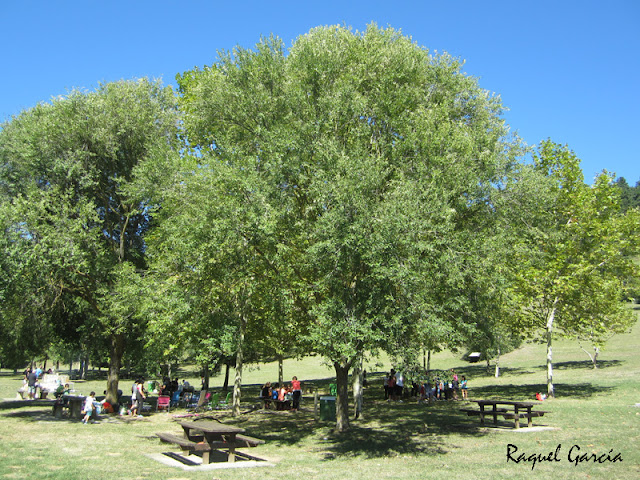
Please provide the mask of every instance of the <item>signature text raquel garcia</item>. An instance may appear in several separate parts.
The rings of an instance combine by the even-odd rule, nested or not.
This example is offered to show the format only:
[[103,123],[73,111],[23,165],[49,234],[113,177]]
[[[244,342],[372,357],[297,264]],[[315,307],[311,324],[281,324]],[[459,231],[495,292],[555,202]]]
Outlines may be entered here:
[[518,463],[532,463],[532,471],[537,463],[546,462],[561,462],[565,460],[570,463],[576,466],[580,463],[614,463],[623,461],[621,453],[614,453],[612,448],[606,453],[587,453],[582,451],[579,445],[572,445],[565,457],[562,452],[562,445],[558,444],[555,450],[547,453],[530,453],[520,452],[518,447],[513,444],[507,444],[507,463],[511,462]]

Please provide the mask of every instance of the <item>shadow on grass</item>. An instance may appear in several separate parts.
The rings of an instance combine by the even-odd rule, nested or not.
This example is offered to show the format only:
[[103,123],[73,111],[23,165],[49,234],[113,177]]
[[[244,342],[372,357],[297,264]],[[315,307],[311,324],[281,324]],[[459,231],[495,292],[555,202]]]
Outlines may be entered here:
[[327,438],[330,444],[325,446],[325,459],[329,460],[341,456],[363,456],[368,458],[391,457],[401,455],[438,455],[448,453],[456,447],[446,440],[446,435],[453,434],[475,437],[482,437],[487,433],[477,427],[477,423],[472,423],[464,413],[460,412],[463,402],[437,402],[431,405],[417,404],[413,401],[402,403],[379,401],[368,404],[366,415],[375,415],[371,422],[354,422],[349,431],[341,434],[330,434]]
[[41,399],[43,400],[38,399],[34,400],[12,400],[4,401],[0,402],[0,410],[9,410],[21,408],[26,407],[52,407],[54,402],[53,400]]
[[[493,365],[489,368],[482,364],[475,364],[471,365],[467,365],[455,368],[455,370],[459,375],[463,375],[468,378],[478,378],[493,377],[495,373],[495,366]],[[501,375],[507,375],[514,376],[532,373],[535,368],[519,368],[506,366],[504,367],[500,367],[500,371]]]
[[291,412],[255,411],[241,418],[227,420],[245,429],[248,435],[255,436],[272,445],[287,447],[298,447],[329,460],[340,457],[356,457],[377,458],[404,455],[437,455],[447,453],[454,448],[445,438],[447,434],[453,433],[477,437],[487,434],[477,427],[477,423],[471,423],[465,414],[460,412],[461,402],[439,402],[433,405],[417,404],[413,401],[401,402],[387,402],[383,400],[372,400],[366,399],[365,419],[356,421],[350,419],[350,429],[343,433],[338,434],[333,431],[334,424],[329,422],[316,422],[313,417],[313,406],[308,404],[301,412]]
[[[571,361],[554,363],[554,369],[563,370],[577,369],[581,369],[592,370],[592,362],[589,360],[582,361]],[[621,366],[624,362],[617,360],[601,360],[597,362],[598,369],[602,369]],[[542,367],[546,369],[546,366]]]
[[[0,413],[1,417],[9,418],[24,422],[53,423],[80,423],[82,419],[69,417],[68,412],[64,412],[62,417],[58,418],[53,414],[52,403],[36,403],[37,401],[28,402],[27,406],[32,408],[26,408],[24,404],[17,405],[18,401],[14,402],[0,402],[0,410],[12,410],[12,411]],[[100,414],[97,418],[93,418],[93,423],[100,424],[112,423],[123,424],[134,424],[142,420],[135,417],[121,416],[114,414]]]
[[[454,369],[460,375],[464,375],[468,378],[472,379],[493,377],[495,374],[495,365],[488,368],[483,364],[473,364],[469,365],[459,366]],[[508,366],[500,367],[500,376],[516,376],[534,373],[542,370],[546,370],[546,364],[539,364],[526,367],[510,367]],[[580,361],[571,361],[554,363],[554,369],[563,370],[577,369],[592,370],[592,364],[590,360],[585,359]],[[621,366],[625,362],[618,360],[598,360],[598,369],[617,367]]]
[[448,445],[438,436],[425,436],[425,431],[408,431],[405,426],[399,425],[393,430],[382,430],[363,427],[357,425],[351,427],[349,431],[338,435],[334,434],[330,435],[324,443],[324,460],[331,460],[335,458],[349,456],[349,457],[362,456],[369,458],[375,458],[417,454],[424,455],[437,455],[449,453]]
[[[470,389],[470,396],[474,399],[487,399],[495,397],[505,400],[535,400],[537,392],[546,393],[547,389],[547,384],[534,384],[516,385],[511,384],[507,385],[491,385]],[[592,397],[594,395],[614,391],[616,387],[607,387],[590,383],[568,384],[558,383],[554,383],[554,390],[556,398],[567,397],[585,399]]]

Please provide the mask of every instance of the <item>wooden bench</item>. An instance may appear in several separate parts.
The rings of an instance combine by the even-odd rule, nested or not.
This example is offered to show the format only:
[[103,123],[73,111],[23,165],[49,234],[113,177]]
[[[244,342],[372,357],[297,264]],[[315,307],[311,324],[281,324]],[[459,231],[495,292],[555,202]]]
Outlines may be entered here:
[[266,398],[260,397],[260,399],[263,403],[263,406],[265,409],[269,407],[266,406],[271,403],[275,405],[275,410],[290,410],[291,408],[292,400],[279,400],[270,398]]
[[207,441],[204,434],[194,433],[194,429],[188,429],[188,439],[183,435],[179,435],[171,433],[159,432],[155,434],[162,442],[178,445],[183,452],[194,453],[198,453],[202,456],[203,464],[208,464],[211,460],[210,455],[212,451],[219,449],[228,450],[231,458],[235,458],[235,448],[242,447],[254,447],[266,443],[262,440],[241,434],[235,434],[235,440],[231,441],[217,440]]
[[292,401],[290,400],[272,400],[276,407],[276,410],[290,410]]
[[170,433],[163,432],[159,432],[155,434],[164,442],[178,445],[182,450],[191,452],[194,451],[209,451],[211,448],[208,443],[202,443],[187,439],[183,436]]
[[265,441],[245,435],[237,434],[236,437],[236,445],[240,447],[244,446],[249,447],[255,447],[265,443]]
[[[469,415],[468,416],[485,414],[483,415],[491,415],[493,414],[493,410],[487,411],[483,411],[485,412],[475,409],[461,409],[459,410],[465,412]],[[505,408],[500,408],[496,410],[498,414],[502,412],[507,412],[509,411]]]
[[169,433],[160,432],[155,434],[164,442],[177,445],[185,452],[189,454],[198,452],[202,457],[203,464],[210,464],[210,454],[213,449],[220,448],[228,448],[229,445],[225,442],[221,441],[217,442],[208,442],[204,441],[198,442],[188,439],[183,436]]
[[484,425],[484,417],[489,416],[493,416],[494,424],[497,423],[497,416],[508,411],[506,408],[497,408],[494,413],[494,410],[485,411],[474,409],[460,409],[464,412],[469,416],[480,416],[481,424]]
[[513,419],[515,428],[519,428],[519,420],[522,418],[527,418],[528,422],[528,427],[532,427],[532,417],[542,417],[546,413],[551,413],[548,411],[532,411],[530,412],[518,412],[517,414],[514,412],[507,412],[499,413],[506,419]]

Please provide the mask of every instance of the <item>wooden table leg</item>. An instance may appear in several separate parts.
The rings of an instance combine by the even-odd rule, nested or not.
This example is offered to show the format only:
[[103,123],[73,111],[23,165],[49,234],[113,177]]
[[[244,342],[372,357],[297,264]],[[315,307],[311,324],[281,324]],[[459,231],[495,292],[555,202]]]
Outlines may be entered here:
[[519,429],[519,412],[517,404],[514,408],[515,418],[514,417],[515,427],[517,429]]
[[228,458],[228,462],[230,463],[234,463],[236,455],[235,456],[235,451],[236,435],[232,433],[227,439],[228,444],[229,442]]
[[493,406],[493,415],[494,425],[497,425],[497,406],[495,403]]
[[480,421],[482,426],[484,426],[484,406],[483,404],[479,404],[480,410]]

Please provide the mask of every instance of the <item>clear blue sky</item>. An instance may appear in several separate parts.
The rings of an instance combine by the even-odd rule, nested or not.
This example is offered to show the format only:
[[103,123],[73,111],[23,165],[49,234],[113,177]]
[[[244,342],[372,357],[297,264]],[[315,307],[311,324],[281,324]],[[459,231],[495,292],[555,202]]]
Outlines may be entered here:
[[546,138],[569,146],[581,160],[587,182],[604,168],[626,178],[632,186],[640,179],[639,155],[636,146],[640,137],[640,0],[567,0],[507,1],[475,0],[315,1],[112,0],[105,1],[91,0],[6,0],[0,7],[0,31],[2,35],[0,90],[0,120],[4,120],[38,103],[66,93],[73,87],[94,89],[98,83],[147,76],[172,84],[176,73],[215,62],[217,50],[228,50],[237,44],[250,49],[262,35],[276,34],[290,47],[294,39],[318,25],[342,24],[361,31],[371,22],[398,29],[429,50],[449,53],[466,61],[465,72],[478,78],[482,88],[500,95],[509,112],[504,115],[509,125],[531,146]]

